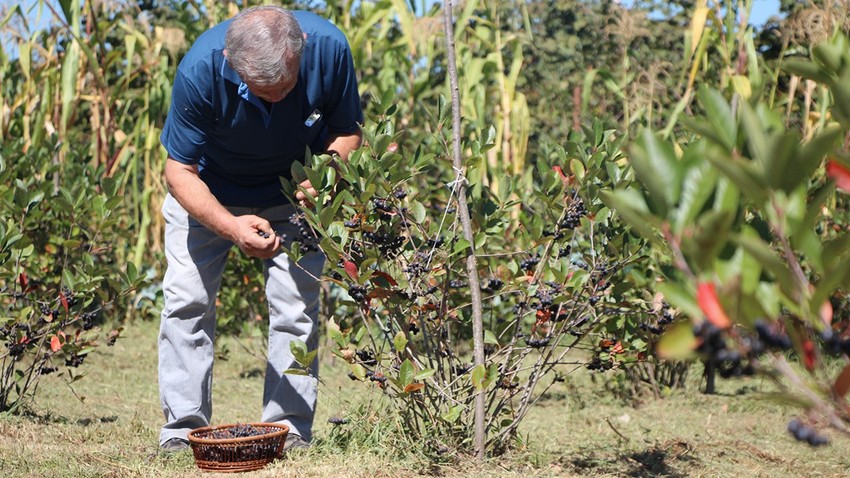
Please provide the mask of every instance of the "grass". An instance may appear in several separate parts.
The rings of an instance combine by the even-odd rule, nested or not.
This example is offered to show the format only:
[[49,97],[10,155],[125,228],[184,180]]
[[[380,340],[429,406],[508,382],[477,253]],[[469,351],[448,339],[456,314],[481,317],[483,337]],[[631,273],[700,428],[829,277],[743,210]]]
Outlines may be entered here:
[[[288,457],[250,476],[335,477],[489,476],[498,477],[554,476],[631,477],[820,477],[845,476],[850,468],[850,439],[833,435],[831,445],[815,449],[796,443],[784,429],[795,410],[758,397],[773,388],[763,379],[719,381],[719,394],[709,397],[698,392],[696,378],[692,378],[689,389],[632,407],[613,397],[598,380],[594,384],[585,370],[572,375],[563,387],[543,398],[521,427],[524,445],[506,456],[477,465],[467,457],[449,456],[444,464],[431,463],[416,453],[417,447],[396,430],[392,417],[353,411],[378,409],[361,405],[381,399],[377,391],[349,382],[343,369],[325,357],[314,448]],[[113,347],[99,349],[80,370],[89,374],[70,389],[55,375],[44,377],[31,413],[25,416],[0,415],[0,477],[179,477],[199,475],[189,452],[166,458],[158,454],[157,439],[161,420],[156,379],[156,323],[138,323],[127,326],[123,338]],[[229,352],[215,363],[214,424],[254,421],[260,416],[264,341],[260,337],[240,340],[222,339]],[[337,430],[326,421],[331,415],[345,415],[353,421]],[[357,439],[347,443],[340,438],[350,429]]]

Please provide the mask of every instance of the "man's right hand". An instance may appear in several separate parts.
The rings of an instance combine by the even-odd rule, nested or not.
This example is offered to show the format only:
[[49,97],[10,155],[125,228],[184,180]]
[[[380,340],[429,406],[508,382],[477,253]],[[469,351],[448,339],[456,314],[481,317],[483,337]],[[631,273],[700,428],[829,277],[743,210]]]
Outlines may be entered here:
[[234,216],[236,225],[233,235],[233,241],[245,254],[262,259],[268,259],[275,256],[278,253],[281,246],[280,238],[276,234],[267,220],[258,216],[252,215]]

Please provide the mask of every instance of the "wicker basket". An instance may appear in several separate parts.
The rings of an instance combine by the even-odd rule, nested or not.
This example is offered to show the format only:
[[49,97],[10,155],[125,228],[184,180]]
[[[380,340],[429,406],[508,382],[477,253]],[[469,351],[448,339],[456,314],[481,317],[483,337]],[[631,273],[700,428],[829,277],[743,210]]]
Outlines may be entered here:
[[263,434],[248,437],[230,438],[215,438],[216,432],[240,426],[236,424],[199,428],[192,431],[187,435],[198,467],[204,470],[222,472],[237,472],[257,470],[262,468],[275,459],[280,457],[289,429],[287,425],[276,423],[249,423],[240,425],[248,425],[263,432]]

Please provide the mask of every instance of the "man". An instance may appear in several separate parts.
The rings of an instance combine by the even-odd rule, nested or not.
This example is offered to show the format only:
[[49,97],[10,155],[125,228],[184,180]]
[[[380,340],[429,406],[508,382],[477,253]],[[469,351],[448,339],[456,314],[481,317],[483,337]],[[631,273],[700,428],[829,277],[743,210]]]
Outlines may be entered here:
[[[291,429],[286,448],[309,446],[317,391],[317,362],[312,363],[312,377],[283,374],[295,364],[288,345],[295,339],[306,342],[311,350],[317,346],[319,286],[315,278],[321,274],[325,258],[319,253],[309,253],[296,265],[281,251],[281,238],[298,236],[298,228],[288,222],[295,209],[282,194],[279,177],[289,178],[292,162],[303,160],[307,146],[314,152],[336,154],[342,161],[361,144],[362,114],[351,53],[344,35],[332,24],[309,12],[291,12],[275,6],[260,6],[246,10],[201,35],[179,65],[173,87],[171,108],[160,138],[169,155],[164,172],[169,191],[162,209],[166,223],[165,248],[168,265],[163,284],[165,300],[159,336],[159,375],[160,397],[166,423],[161,430],[160,445],[166,452],[187,448],[187,432],[210,423],[215,323],[215,300],[229,250],[235,245],[245,254],[263,260],[269,311],[268,359],[264,389],[262,421],[286,423]],[[307,180],[301,184],[311,195],[316,193]]]

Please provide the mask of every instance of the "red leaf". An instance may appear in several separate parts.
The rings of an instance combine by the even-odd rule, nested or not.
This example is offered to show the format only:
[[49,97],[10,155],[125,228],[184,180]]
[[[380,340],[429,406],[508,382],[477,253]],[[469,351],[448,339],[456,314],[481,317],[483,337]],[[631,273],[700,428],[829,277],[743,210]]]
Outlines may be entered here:
[[838,162],[833,160],[828,160],[826,166],[826,172],[829,177],[835,181],[836,187],[839,190],[846,193],[850,193],[850,169]]
[[537,324],[544,323],[550,320],[552,314],[551,310],[545,309],[547,310],[539,310],[536,312]]
[[59,297],[62,304],[64,308],[66,313],[69,311],[69,306],[67,300],[67,299],[64,293],[60,291],[59,293]]
[[380,271],[374,271],[374,275],[376,275],[385,279],[394,287],[398,285],[396,281],[388,274],[384,272]]
[[350,278],[354,280],[358,280],[359,276],[357,267],[355,263],[351,261],[347,260],[343,260],[343,265],[344,269]]
[[410,393],[417,392],[423,389],[424,388],[424,384],[420,383],[411,383],[404,388],[404,392],[406,393]]
[[50,343],[50,347],[52,351],[52,352],[56,352],[60,350],[62,346],[60,339],[58,336],[53,336],[51,339]]
[[28,280],[27,276],[25,273],[21,272],[19,275],[19,283],[23,292],[27,290]]
[[716,291],[714,283],[708,282],[698,283],[697,292],[697,301],[700,308],[706,316],[707,320],[720,329],[726,329],[731,326],[731,322],[720,304]]
[[565,175],[561,167],[556,165],[551,168],[561,176],[561,178],[566,179],[567,177],[566,173]]
[[850,365],[846,365],[845,367],[836,379],[833,389],[835,396],[840,399],[844,397],[850,389]]
[[802,343],[804,365],[808,371],[813,371],[816,363],[816,355],[815,346],[812,340],[807,339]]

